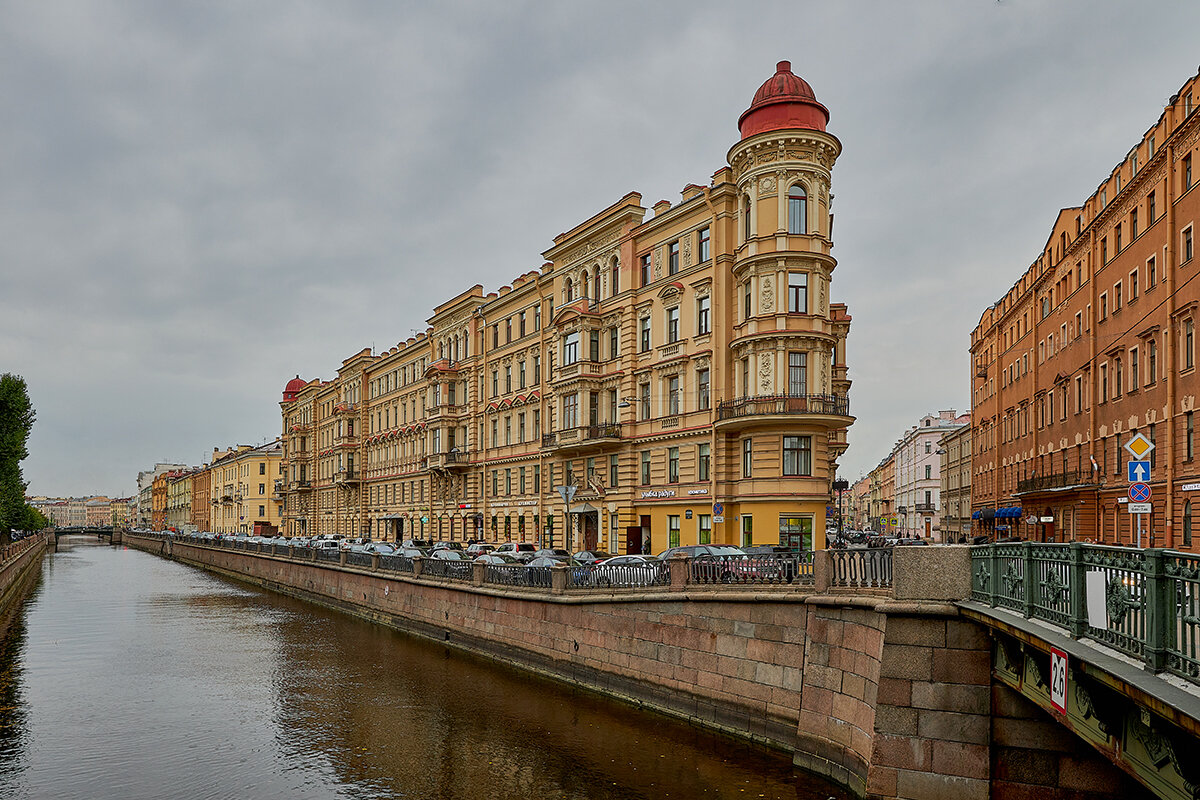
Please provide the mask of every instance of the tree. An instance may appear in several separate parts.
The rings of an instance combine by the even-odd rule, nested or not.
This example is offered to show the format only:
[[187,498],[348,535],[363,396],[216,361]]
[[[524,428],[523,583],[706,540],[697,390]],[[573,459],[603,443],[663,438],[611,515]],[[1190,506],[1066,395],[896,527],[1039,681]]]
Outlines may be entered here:
[[20,463],[28,454],[26,445],[36,415],[23,378],[10,373],[0,374],[0,538],[6,541],[11,539],[10,532],[29,520],[26,508],[25,495],[26,484],[23,480]]

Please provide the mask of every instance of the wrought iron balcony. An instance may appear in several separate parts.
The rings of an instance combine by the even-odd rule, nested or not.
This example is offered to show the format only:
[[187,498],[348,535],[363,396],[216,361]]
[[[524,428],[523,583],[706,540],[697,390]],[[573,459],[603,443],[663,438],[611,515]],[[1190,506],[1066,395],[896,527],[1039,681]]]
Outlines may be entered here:
[[1077,486],[1094,486],[1099,483],[1097,475],[1089,470],[1077,470],[1079,469],[1044,475],[1037,475],[1017,481],[1017,494],[1061,489]]
[[454,450],[446,453],[437,453],[429,455],[426,460],[428,469],[448,469],[465,467],[469,465],[469,458],[470,454],[466,451],[458,450]]
[[917,503],[915,506],[915,513],[920,514],[933,514],[937,512],[936,505],[931,503]]
[[806,394],[800,395],[782,394],[766,396],[754,396],[719,402],[717,408],[717,421],[720,422],[748,417],[765,416],[817,415],[846,417],[850,415],[848,396],[840,395]]
[[621,423],[613,423],[600,423],[592,425],[570,428],[543,435],[542,440],[542,449],[564,449],[596,446],[606,443],[621,440]]

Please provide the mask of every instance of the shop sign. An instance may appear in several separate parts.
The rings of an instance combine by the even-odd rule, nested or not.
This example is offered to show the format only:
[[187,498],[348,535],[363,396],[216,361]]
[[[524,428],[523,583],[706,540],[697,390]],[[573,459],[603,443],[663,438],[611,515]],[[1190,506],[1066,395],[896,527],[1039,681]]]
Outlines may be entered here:
[[692,489],[688,490],[687,495],[708,495],[708,488],[700,488],[698,489]]
[[1180,486],[1181,491],[1200,491],[1200,483],[1185,483]]
[[676,490],[649,490],[641,492],[640,499],[653,499],[670,498],[676,496]]
[[1043,516],[1038,519],[1042,523],[1054,523],[1054,516]]
[[689,519],[689,520],[693,518],[693,512],[691,509],[687,509],[686,511],[685,509],[685,519]]

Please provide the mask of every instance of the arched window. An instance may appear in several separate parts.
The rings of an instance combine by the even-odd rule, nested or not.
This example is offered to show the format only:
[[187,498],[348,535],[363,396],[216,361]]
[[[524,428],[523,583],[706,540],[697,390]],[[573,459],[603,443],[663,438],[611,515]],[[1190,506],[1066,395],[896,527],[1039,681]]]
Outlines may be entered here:
[[807,234],[807,197],[804,189],[801,185],[797,184],[791,187],[788,193],[788,234]]
[[565,299],[567,303],[572,302],[574,298],[573,289],[573,285],[571,279],[567,278],[565,282]]
[[615,296],[619,291],[619,262],[618,258],[614,256],[611,260],[610,268],[611,276],[610,280],[611,290],[611,296]]
[[1183,516],[1183,544],[1189,547],[1192,543],[1192,510],[1191,501],[1187,500],[1184,505]]
[[751,204],[749,196],[745,195],[743,203],[743,239],[748,242],[751,237]]

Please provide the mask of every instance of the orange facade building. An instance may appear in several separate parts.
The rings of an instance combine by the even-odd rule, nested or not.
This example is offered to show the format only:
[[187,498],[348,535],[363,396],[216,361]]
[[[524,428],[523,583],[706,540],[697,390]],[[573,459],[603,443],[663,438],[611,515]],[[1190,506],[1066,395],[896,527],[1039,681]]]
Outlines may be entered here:
[[290,381],[281,404],[284,437],[283,522],[286,535],[330,533],[381,538],[523,540],[634,553],[690,543],[785,543],[822,548],[831,481],[850,421],[845,343],[851,316],[831,298],[832,258],[831,170],[842,146],[825,128],[829,113],[783,61],[738,121],[741,135],[707,185],[686,185],[679,202],[658,201],[651,217],[633,192],[554,239],[540,266],[493,293],[474,286],[434,308],[423,332],[379,354],[366,349],[345,360],[333,380]]
[[1138,517],[1128,513],[1129,477],[1125,444],[1138,432],[1156,445],[1149,457],[1152,513],[1141,517],[1141,545],[1193,548],[1193,516],[1200,511],[1200,465],[1196,461],[1193,412],[1200,385],[1196,371],[1195,334],[1200,292],[1194,248],[1194,223],[1200,216],[1200,193],[1196,189],[1200,116],[1196,112],[1199,75],[1188,80],[1159,117],[1084,203],[1061,211],[1038,258],[1003,297],[985,311],[972,335],[972,507],[976,533],[1008,534],[1041,540],[1138,544]]

